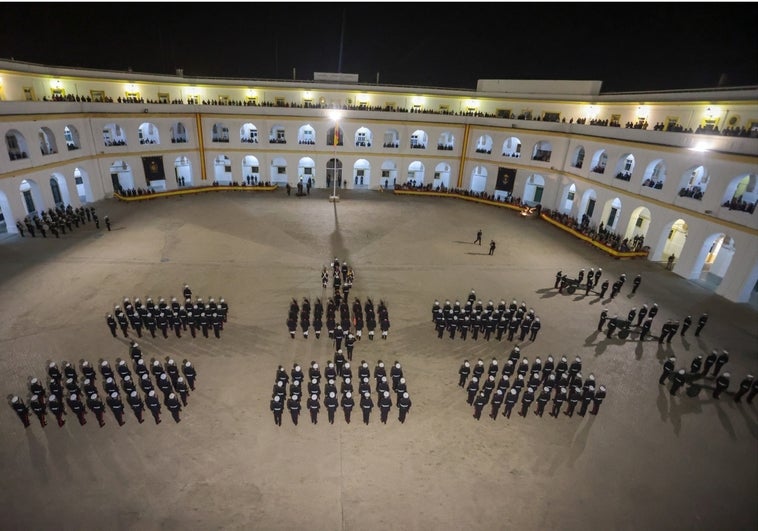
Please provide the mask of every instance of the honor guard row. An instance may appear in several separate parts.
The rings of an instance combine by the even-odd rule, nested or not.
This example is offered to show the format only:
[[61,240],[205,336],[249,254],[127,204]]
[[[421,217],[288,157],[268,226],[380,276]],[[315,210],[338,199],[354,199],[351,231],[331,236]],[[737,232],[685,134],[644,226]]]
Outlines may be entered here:
[[113,337],[117,337],[119,327],[124,337],[129,337],[130,328],[140,339],[144,329],[154,338],[158,330],[166,339],[172,331],[177,337],[181,337],[183,331],[189,331],[194,339],[199,331],[206,339],[212,329],[215,337],[219,338],[227,320],[229,307],[224,298],[220,298],[217,303],[213,297],[209,299],[207,304],[199,297],[193,302],[190,288],[184,284],[185,304],[181,305],[174,296],[169,302],[160,297],[157,304],[148,296],[144,304],[138,296],[133,302],[128,298],[124,298],[122,305],[115,305],[113,313],[106,314],[106,322]]
[[286,325],[291,338],[295,339],[299,325],[303,338],[307,339],[311,328],[313,328],[316,339],[320,339],[322,330],[325,324],[330,341],[334,341],[336,350],[340,350],[344,339],[348,352],[348,357],[352,360],[352,351],[354,343],[362,339],[364,327],[368,330],[368,339],[373,340],[378,321],[383,340],[387,338],[390,325],[388,308],[382,299],[376,309],[371,298],[367,298],[363,307],[359,298],[355,297],[352,303],[352,311],[347,299],[329,297],[326,304],[326,312],[324,316],[324,305],[320,298],[316,298],[313,307],[313,318],[311,322],[311,303],[309,297],[304,297],[301,304],[296,298],[291,298]]
[[[157,425],[161,422],[162,404],[167,408],[176,422],[180,422],[180,412],[183,406],[187,407],[189,391],[194,391],[197,373],[192,363],[185,359],[179,367],[171,357],[162,363],[155,359],[146,364],[138,344],[132,340],[129,353],[132,360],[131,369],[125,360],[118,358],[114,370],[109,362],[101,359],[96,366],[85,360],[80,360],[78,372],[74,365],[66,361],[62,362],[62,369],[54,362],[49,362],[47,369],[48,376],[47,389],[35,376],[29,379],[29,406],[16,394],[11,399],[11,405],[25,426],[29,426],[29,408],[37,417],[42,427],[47,425],[46,416],[48,412],[56,418],[59,428],[64,426],[68,407],[76,416],[81,426],[85,425],[88,410],[94,414],[101,428],[105,425],[104,412],[108,406],[120,426],[125,424],[123,395],[127,404],[132,410],[139,423],[144,422],[143,413],[146,407],[151,413]],[[158,398],[157,391],[162,392],[163,402]]]
[[[297,426],[302,404],[300,399],[304,396],[308,397],[305,406],[309,412],[312,424],[317,424],[323,395],[323,404],[327,412],[329,424],[333,424],[337,407],[342,408],[346,424],[350,424],[352,412],[356,405],[356,396],[361,410],[363,422],[369,424],[371,413],[374,407],[371,384],[372,374],[367,362],[363,359],[356,371],[357,389],[353,382],[354,374],[351,366],[339,350],[335,355],[335,361],[330,360],[324,368],[323,377],[318,363],[312,360],[307,376],[299,364],[295,363],[289,373],[281,365],[277,368],[270,406],[276,425],[281,426],[284,407],[289,411],[293,424]],[[398,409],[398,420],[403,424],[411,406],[411,402],[401,364],[397,361],[390,367],[389,378],[383,362],[379,360],[373,370],[374,390],[377,396],[376,404],[379,408],[381,422],[386,424],[393,403],[391,392],[395,394],[395,404]],[[320,385],[324,379],[323,392]],[[339,389],[336,382],[341,379]]]
[[500,342],[505,335],[508,341],[525,341],[527,337],[531,341],[535,341],[542,324],[532,308],[528,308],[524,301],[519,305],[514,298],[510,304],[506,304],[505,300],[501,300],[497,306],[490,299],[485,307],[481,300],[477,300],[473,288],[466,302],[462,307],[458,299],[452,305],[449,299],[442,306],[439,300],[435,300],[432,307],[432,318],[438,338],[442,339],[446,331],[451,339],[455,339],[457,332],[462,340],[466,340],[470,331],[472,340],[478,340],[480,333],[487,342],[493,337]]
[[531,365],[526,357],[521,358],[519,348],[515,346],[501,370],[497,359],[493,358],[486,368],[483,359],[478,359],[474,366],[466,359],[460,367],[458,385],[466,391],[468,404],[474,408],[473,418],[479,420],[485,405],[491,404],[490,417],[495,420],[502,405],[506,405],[502,415],[509,418],[514,407],[521,397],[521,410],[518,414],[525,418],[530,406],[536,399],[537,405],[535,415],[542,417],[546,406],[552,399],[552,410],[549,415],[558,418],[562,404],[567,403],[567,410],[563,413],[571,418],[577,404],[581,402],[579,415],[584,417],[590,404],[594,404],[590,414],[597,414],[606,394],[606,387],[596,383],[594,374],[590,373],[585,381],[581,375],[582,361],[578,355],[570,364],[564,355],[556,365],[552,356],[548,356],[544,364],[538,356]]

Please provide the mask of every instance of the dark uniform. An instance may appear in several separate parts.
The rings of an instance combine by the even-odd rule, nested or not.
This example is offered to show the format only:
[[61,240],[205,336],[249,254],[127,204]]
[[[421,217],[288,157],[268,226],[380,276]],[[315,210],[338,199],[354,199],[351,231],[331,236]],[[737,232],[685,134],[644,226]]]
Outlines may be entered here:
[[730,373],[726,372],[716,378],[716,387],[713,393],[713,398],[718,399],[721,393],[727,390],[730,382]]
[[467,389],[468,395],[467,402],[469,405],[473,405],[475,397],[479,391],[479,385],[477,377],[473,377],[469,383]]
[[707,375],[710,369],[716,362],[718,356],[718,352],[714,349],[705,359],[702,375],[705,376]]
[[159,400],[156,395],[154,390],[150,390],[147,394],[145,400],[146,406],[151,412],[154,418],[156,425],[161,423],[160,415],[161,411],[161,404]]
[[44,427],[47,425],[46,418],[46,408],[44,400],[43,395],[34,394],[31,398],[30,403],[30,407],[33,412],[38,418],[41,426]]
[[55,416],[58,423],[59,427],[62,427],[65,423],[63,416],[65,412],[63,405],[60,401],[60,399],[57,395],[53,393],[48,398],[47,406],[51,413]]
[[641,283],[641,275],[637,274],[635,278],[634,277],[633,284],[632,293],[636,293],[637,289],[638,289]]
[[181,421],[179,414],[182,408],[180,403],[175,394],[171,393],[166,397],[165,404],[170,412],[177,423]]
[[281,426],[282,422],[282,415],[283,405],[279,396],[274,396],[270,403],[270,409],[273,413],[276,426]]
[[407,392],[398,399],[397,404],[399,415],[398,420],[402,423],[404,423],[407,415],[412,405],[412,403]]
[[355,403],[351,392],[346,392],[343,396],[341,400],[341,406],[343,410],[345,418],[346,423],[349,425],[352,411],[353,407],[354,409]]
[[301,408],[300,400],[298,395],[293,395],[288,399],[287,403],[287,407],[291,415],[292,421],[294,425],[298,425],[298,421],[299,415]]
[[527,388],[522,397],[522,408],[518,415],[526,417],[529,408],[531,404],[534,400],[534,391],[531,387],[527,387]]
[[569,392],[567,409],[565,413],[567,416],[572,417],[573,413],[582,393],[580,388],[574,385]]
[[665,361],[663,365],[663,371],[659,379],[659,384],[664,385],[670,374],[674,372],[675,368],[675,357],[671,357]]
[[139,423],[144,423],[143,412],[145,407],[143,402],[139,394],[135,391],[131,391],[127,396],[127,401]]
[[699,374],[700,371],[702,366],[702,362],[703,358],[702,355],[699,355],[695,358],[694,358],[691,364],[690,372],[693,374]]
[[312,424],[317,424],[317,419],[320,408],[320,403],[318,399],[318,395],[312,394],[308,400],[306,406],[310,414]]
[[550,398],[551,392],[551,388],[547,387],[543,387],[541,392],[537,399],[537,409],[534,413],[542,418],[544,411],[545,407]]
[[367,425],[369,424],[370,414],[374,406],[373,400],[371,398],[370,393],[367,392],[361,396],[360,405],[362,411],[363,417],[363,422]]
[[560,410],[562,406],[567,397],[567,392],[566,388],[561,386],[553,399],[553,407],[550,415],[556,418],[559,416]]
[[683,386],[686,380],[685,375],[685,369],[680,369],[672,375],[672,386],[670,390],[670,395],[675,395],[679,388]]
[[338,402],[336,397],[336,393],[330,391],[325,398],[324,403],[327,410],[328,418],[330,424],[334,423],[335,412],[338,406]]
[[481,413],[488,400],[486,394],[483,390],[476,397],[473,403],[474,409],[473,417],[478,420],[480,420]]
[[120,398],[118,392],[113,392],[106,400],[107,404],[116,418],[120,427],[125,424],[123,416],[124,414],[124,407],[123,403]]
[[735,394],[734,398],[735,402],[741,402],[741,398],[749,391],[753,385],[754,381],[754,377],[752,374],[748,374],[740,383],[739,389],[737,393]]
[[387,390],[380,395],[378,402],[378,406],[380,410],[380,418],[382,423],[386,424],[392,405],[390,394]]
[[95,415],[100,427],[103,427],[105,424],[104,419],[104,415],[105,407],[101,400],[99,399],[97,394],[92,393],[87,400],[87,406]]
[[191,362],[184,360],[182,366],[182,371],[186,379],[189,386],[190,390],[195,391],[195,381],[197,376],[197,372]]
[[80,425],[86,424],[86,420],[85,416],[86,412],[84,405],[81,401],[76,394],[71,394],[67,399],[68,406],[74,413],[77,417],[79,421]]
[[688,330],[692,323],[692,317],[688,315],[683,321],[681,331],[679,335],[684,336],[687,330]]
[[716,360],[714,370],[712,375],[717,377],[722,367],[728,362],[729,358],[728,351],[724,350],[718,355]]
[[707,322],[708,318],[708,314],[707,313],[703,313],[699,319],[697,327],[694,335],[697,337],[699,336],[702,330]]
[[514,406],[518,400],[519,392],[516,388],[510,390],[510,392],[506,395],[505,402],[505,409],[503,413],[503,416],[510,418],[511,413]]
[[115,319],[111,314],[107,314],[106,317],[106,321],[111,333],[113,337],[117,337],[116,328],[117,330],[117,323]]

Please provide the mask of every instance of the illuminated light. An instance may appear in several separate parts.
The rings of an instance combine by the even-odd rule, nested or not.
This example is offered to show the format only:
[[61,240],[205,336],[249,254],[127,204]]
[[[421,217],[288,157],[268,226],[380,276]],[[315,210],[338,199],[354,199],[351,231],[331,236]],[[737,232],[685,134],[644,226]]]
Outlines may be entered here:
[[368,102],[368,95],[364,94],[359,94],[361,95],[358,95],[357,99],[360,103],[364,103]]
[[422,105],[424,102],[424,98],[421,96],[414,96],[412,99],[412,104],[415,105]]
[[705,116],[710,119],[711,118],[713,118],[715,114],[715,110],[710,106],[705,109]]
[[690,148],[689,149],[693,151],[700,152],[708,152],[710,149],[710,144],[704,141],[699,141],[696,145]]
[[52,86],[57,89],[61,88],[61,84],[62,85],[60,80],[56,80],[52,81]]
[[[305,91],[304,94],[304,98],[309,99],[313,98],[312,97],[311,91]],[[251,90],[250,92],[252,92]]]
[[341,112],[335,109],[331,109],[328,113],[329,118],[336,124],[340,120],[341,116]]

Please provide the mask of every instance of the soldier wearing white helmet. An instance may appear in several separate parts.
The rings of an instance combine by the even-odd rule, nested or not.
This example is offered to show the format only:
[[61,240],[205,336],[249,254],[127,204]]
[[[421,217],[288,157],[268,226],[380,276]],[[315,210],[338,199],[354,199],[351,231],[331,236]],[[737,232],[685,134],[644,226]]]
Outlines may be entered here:
[[327,393],[324,401],[324,404],[327,410],[328,418],[330,424],[334,424],[334,418],[335,412],[339,404],[334,391],[329,391],[331,392]]
[[467,380],[471,372],[470,363],[468,360],[464,360],[464,361],[459,370],[459,384],[458,382],[459,387],[464,388]]
[[91,393],[88,397],[86,402],[88,407],[95,415],[101,429],[105,424],[104,419],[104,415],[105,407],[100,399],[96,393]]
[[52,392],[48,398],[47,406],[51,413],[55,416],[58,423],[59,427],[61,427],[65,424],[65,420],[63,418],[64,412],[64,408],[57,395]]
[[151,390],[147,392],[145,400],[146,407],[150,410],[154,418],[156,425],[161,423],[160,412],[161,414],[161,404],[154,390]]
[[174,393],[169,393],[165,400],[165,405],[169,410],[176,423],[180,422],[180,418],[179,414],[182,408],[180,403],[178,399]]
[[67,403],[69,407],[74,413],[77,417],[81,426],[86,424],[86,420],[85,416],[86,412],[84,405],[79,398],[77,394],[74,393],[69,395],[67,399]]
[[310,414],[312,424],[317,424],[318,417],[318,413],[320,409],[320,403],[317,394],[311,394],[311,395],[306,404],[306,406]]
[[343,396],[340,404],[343,410],[345,418],[346,423],[348,424],[350,423],[351,413],[355,405],[354,399],[352,397],[352,393],[348,391]]
[[380,418],[382,423],[386,424],[388,416],[392,406],[392,403],[389,391],[385,391],[380,394],[378,401],[378,406],[380,410]]
[[515,406],[518,399],[519,392],[514,388],[512,388],[505,398],[505,409],[503,412],[503,416],[507,418],[511,418],[511,411],[513,411],[513,406]]
[[467,402],[469,405],[473,405],[475,398],[479,391],[479,377],[473,376],[467,387],[467,391],[468,395]]
[[406,392],[398,399],[397,405],[399,412],[399,416],[398,420],[402,423],[404,423],[407,415],[412,405],[408,392]]
[[[297,425],[300,411],[301,410],[300,395],[296,393],[291,395],[287,402],[287,407],[290,412],[292,420],[294,425]],[[292,384],[294,388],[295,383],[299,383],[297,381]]]
[[337,375],[341,377],[342,373],[343,367],[346,361],[343,353],[342,349],[337,349],[334,356],[334,362],[336,369]]
[[568,397],[567,389],[563,386],[559,387],[553,400],[553,408],[550,414],[551,417],[557,418],[560,413],[560,409],[562,405]]
[[600,405],[604,399],[606,395],[606,388],[604,385],[600,385],[598,389],[595,393],[593,399],[593,408],[590,413],[593,415],[597,415]]
[[716,378],[715,387],[712,397],[716,399],[719,399],[721,393],[722,393],[728,389],[730,382],[730,372],[725,372]]
[[117,420],[119,426],[123,426],[125,422],[123,417],[124,415],[124,406],[122,402],[118,392],[114,391],[106,398],[106,402],[108,406]]
[[189,387],[191,391],[195,391],[195,382],[197,375],[196,369],[190,362],[185,359],[182,363],[182,371]]
[[534,400],[534,389],[531,387],[527,387],[522,398],[522,409],[518,414],[523,417],[526,417],[529,408],[531,404]]
[[396,391],[400,380],[403,376],[403,371],[400,363],[397,360],[393,365],[390,371],[390,376],[392,380],[392,387],[393,391]]
[[370,418],[370,414],[374,406],[373,400],[372,400],[369,392],[366,392],[361,396],[360,405],[363,417],[364,424],[368,425]]

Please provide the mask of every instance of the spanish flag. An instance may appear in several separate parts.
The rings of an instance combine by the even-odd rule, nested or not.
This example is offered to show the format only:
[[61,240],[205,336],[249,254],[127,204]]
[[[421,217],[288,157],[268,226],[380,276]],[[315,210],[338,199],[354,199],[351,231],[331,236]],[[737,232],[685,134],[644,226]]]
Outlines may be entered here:
[[334,129],[333,144],[335,146],[340,145],[340,131],[339,127],[335,127]]

